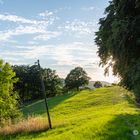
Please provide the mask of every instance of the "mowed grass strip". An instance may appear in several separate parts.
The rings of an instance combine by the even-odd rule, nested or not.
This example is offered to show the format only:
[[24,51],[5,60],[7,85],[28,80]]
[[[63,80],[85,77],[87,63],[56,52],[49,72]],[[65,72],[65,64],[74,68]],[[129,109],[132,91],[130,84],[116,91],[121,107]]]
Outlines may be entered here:
[[[132,133],[136,130],[136,131],[140,132],[140,109],[133,104],[133,100],[129,99],[128,95],[131,95],[131,93],[124,89],[120,87],[108,87],[92,90],[85,90],[75,93],[67,95],[59,96],[50,99],[49,101],[50,113],[52,121],[53,126],[53,130],[47,130],[42,132],[30,133],[21,133],[13,135],[3,136],[2,135],[1,139],[22,140],[26,139],[27,140],[67,140],[105,140],[113,140],[111,139],[120,140],[127,140],[131,139],[140,140],[140,134],[136,135]],[[45,106],[42,110],[43,103],[44,104],[43,100],[41,100],[23,108],[23,112],[27,118],[27,114],[34,114],[34,112],[38,114],[40,113],[42,117],[46,118]],[[39,112],[42,108],[41,113]]]

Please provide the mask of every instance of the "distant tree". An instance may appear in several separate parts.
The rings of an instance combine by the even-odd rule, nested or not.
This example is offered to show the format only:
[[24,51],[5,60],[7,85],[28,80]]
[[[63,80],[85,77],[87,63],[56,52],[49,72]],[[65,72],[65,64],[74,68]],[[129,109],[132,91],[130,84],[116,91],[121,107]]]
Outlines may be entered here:
[[98,46],[98,54],[101,59],[101,65],[103,66],[107,66],[105,69],[105,73],[108,73],[109,67],[113,67],[113,71],[114,75],[118,75],[120,77],[121,81],[120,83],[127,88],[133,90],[136,96],[138,102],[140,102],[140,0],[112,0],[109,5],[106,9],[105,12],[106,16],[105,17],[100,19],[99,23],[100,25],[99,30],[96,34],[96,40],[95,38],[96,43]]
[[95,89],[96,88],[98,88],[102,87],[102,83],[100,81],[96,81],[94,84]]
[[62,81],[56,73],[56,71],[54,70],[49,69],[51,68],[45,69],[47,68],[43,69],[44,85],[45,83],[46,93],[47,97],[51,97],[61,93],[62,91],[62,86],[63,88]]
[[17,82],[17,79],[13,77],[15,77],[15,73],[13,71],[11,67],[8,63],[4,63],[1,59],[0,62],[0,124],[4,121],[2,120],[6,120],[10,119],[13,120],[15,118],[20,115],[20,113],[18,109],[18,105],[17,98],[18,100],[18,95],[17,93],[13,91],[13,84]]
[[76,68],[70,71],[70,72],[67,76],[65,80],[65,87],[68,89],[75,89],[75,87],[78,91],[79,89],[80,88],[78,87],[83,86],[89,83],[89,79],[90,79],[87,75],[87,73],[83,70],[84,69],[80,67],[76,67]]

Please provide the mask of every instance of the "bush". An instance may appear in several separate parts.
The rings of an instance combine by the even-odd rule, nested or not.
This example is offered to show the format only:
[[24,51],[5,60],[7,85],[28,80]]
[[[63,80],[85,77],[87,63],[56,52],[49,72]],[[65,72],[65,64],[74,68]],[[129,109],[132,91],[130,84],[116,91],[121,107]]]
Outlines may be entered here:
[[102,87],[102,83],[100,81],[96,81],[94,84],[95,89],[96,88],[98,88]]
[[20,116],[21,113],[20,112],[18,108],[18,104],[17,100],[18,98],[18,94],[15,92],[13,92],[13,84],[17,82],[17,79],[13,77],[15,77],[15,73],[13,71],[11,67],[8,63],[4,63],[1,59],[0,61],[0,125],[2,125],[6,124],[9,120],[12,121],[16,119],[16,118]]

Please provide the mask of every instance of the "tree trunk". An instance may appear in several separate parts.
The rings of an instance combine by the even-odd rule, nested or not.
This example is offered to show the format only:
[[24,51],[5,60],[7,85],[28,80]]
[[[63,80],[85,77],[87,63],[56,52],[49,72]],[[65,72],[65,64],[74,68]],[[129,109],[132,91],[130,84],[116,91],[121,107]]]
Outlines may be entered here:
[[76,87],[77,91],[79,91],[79,86]]

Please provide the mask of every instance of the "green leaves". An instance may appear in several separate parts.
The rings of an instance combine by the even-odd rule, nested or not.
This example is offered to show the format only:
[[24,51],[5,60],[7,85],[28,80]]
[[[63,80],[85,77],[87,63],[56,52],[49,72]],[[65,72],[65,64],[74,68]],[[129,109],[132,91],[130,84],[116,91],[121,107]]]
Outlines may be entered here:
[[[21,66],[16,65],[12,67],[16,73],[16,77],[19,79],[17,83],[15,84],[15,88],[19,93],[21,101],[24,102],[31,100],[42,98],[43,98],[43,96],[41,88],[41,84],[40,73],[37,65],[27,66],[29,65],[19,65]],[[59,93],[62,87],[61,81],[59,77],[54,70],[48,68],[48,69],[41,68],[43,79],[44,77],[44,83],[46,88],[46,92],[47,96],[54,96]]]
[[67,76],[65,80],[65,85],[66,83],[65,87],[69,89],[74,89],[75,87],[78,91],[80,86],[84,86],[84,85],[88,84],[90,78],[86,75],[88,74],[83,70],[84,69],[80,67],[76,67],[76,68],[70,71],[70,72]]
[[[112,0],[109,6],[105,9],[106,16],[105,18],[101,18],[99,23],[100,25],[99,31],[96,33],[96,37],[95,41],[98,46],[98,54],[101,59],[100,63],[104,66],[106,66],[105,72],[107,73],[108,68],[110,67],[108,64],[109,60],[114,62],[112,66],[113,68],[114,75],[117,75],[121,77],[121,84],[132,90],[136,89],[139,85],[140,88],[140,77],[135,75],[139,75],[140,71],[138,70],[138,66],[140,62],[140,45],[139,41],[140,37],[140,9],[139,2],[136,0]],[[140,97],[140,93],[139,92],[139,96],[138,99]],[[138,95],[136,92],[135,93]]]
[[15,75],[15,71],[14,73],[11,67],[8,63],[4,63],[1,59],[0,61],[0,124],[1,124],[3,119],[7,120],[8,119],[13,119],[14,117],[19,115],[20,114],[18,109],[17,106],[18,102],[17,101],[18,97],[16,92],[13,92],[13,85],[17,80],[15,77],[14,79]]
[[54,96],[61,93],[59,92],[63,92],[61,91],[62,89],[62,84],[61,80],[58,75],[57,75],[55,70],[51,70],[49,67],[48,69],[44,69],[43,72],[44,77],[44,81],[46,89],[46,92],[47,96]]

